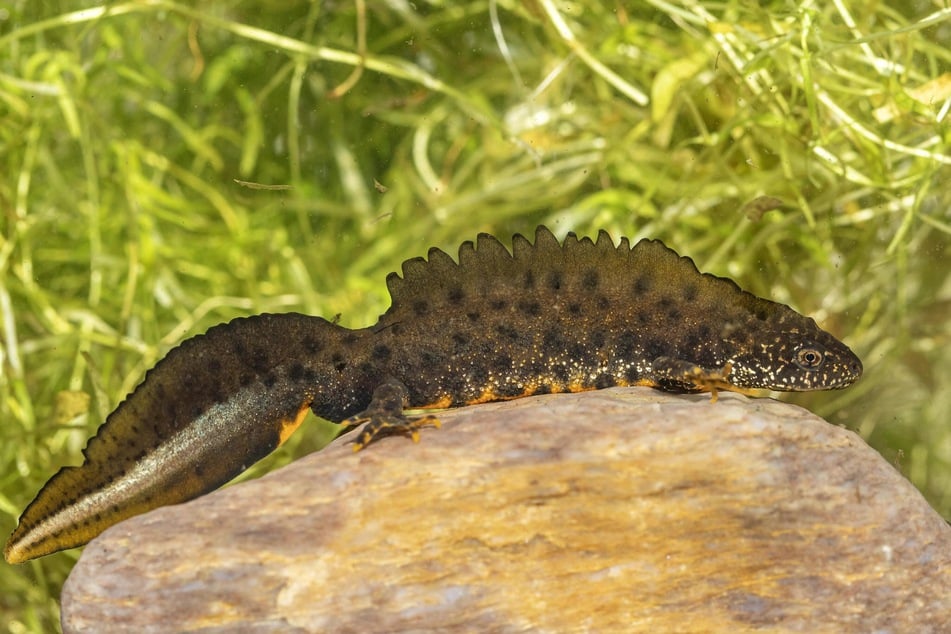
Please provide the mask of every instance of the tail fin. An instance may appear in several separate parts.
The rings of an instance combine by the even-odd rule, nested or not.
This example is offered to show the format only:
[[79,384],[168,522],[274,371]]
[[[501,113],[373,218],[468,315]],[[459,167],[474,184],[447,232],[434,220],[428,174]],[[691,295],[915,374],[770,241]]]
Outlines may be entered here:
[[164,505],[183,502],[220,487],[280,445],[299,426],[318,393],[333,394],[335,380],[328,368],[321,368],[319,352],[339,340],[341,328],[319,318],[290,313],[237,319],[184,342],[151,370],[130,396],[111,414],[85,448],[83,465],[63,468],[48,481],[24,512],[3,553],[8,563],[19,563],[60,550],[85,544],[108,527],[124,519]]

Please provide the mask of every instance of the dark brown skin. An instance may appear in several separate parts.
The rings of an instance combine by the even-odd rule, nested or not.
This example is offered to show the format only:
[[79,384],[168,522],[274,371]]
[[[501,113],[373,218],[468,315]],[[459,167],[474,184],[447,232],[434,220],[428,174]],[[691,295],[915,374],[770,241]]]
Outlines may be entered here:
[[415,435],[419,427],[436,421],[430,417],[411,421],[402,415],[403,408],[444,408],[553,392],[579,391],[621,385],[646,385],[677,393],[729,389],[817,390],[847,387],[863,373],[860,361],[845,345],[787,306],[755,297],[725,279],[699,273],[690,259],[681,257],[657,241],[641,241],[632,249],[625,238],[616,246],[604,231],[595,242],[569,235],[561,245],[545,227],[538,228],[535,244],[516,234],[512,254],[494,238],[484,234],[460,247],[458,263],[438,249],[404,263],[402,277],[392,273],[386,280],[394,303],[373,327],[350,331],[318,317],[297,314],[259,315],[219,325],[173,349],[110,416],[87,445],[83,466],[64,468],[54,475],[24,512],[3,553],[8,562],[17,563],[86,543],[112,524],[154,508],[191,499],[221,486],[280,445],[302,420],[308,408],[321,417],[353,427],[368,422],[356,441],[357,449],[390,432]]

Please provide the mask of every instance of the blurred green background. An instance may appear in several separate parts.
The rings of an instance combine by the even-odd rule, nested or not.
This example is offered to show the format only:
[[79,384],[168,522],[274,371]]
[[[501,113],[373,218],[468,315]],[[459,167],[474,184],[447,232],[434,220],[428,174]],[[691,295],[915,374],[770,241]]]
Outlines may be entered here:
[[[487,230],[507,240],[544,222],[556,232],[659,238],[707,271],[730,277],[752,292],[789,304],[846,341],[865,360],[866,376],[849,391],[781,396],[858,432],[914,483],[942,515],[951,518],[951,270],[948,249],[951,226],[951,12],[938,2],[883,3],[651,1],[297,2],[176,3],[153,0],[99,4],[15,0],[0,7],[0,531],[9,535],[20,512],[57,467],[78,463],[87,438],[152,365],[182,339],[235,316],[268,311],[297,311],[339,318],[343,326],[366,326],[388,307],[384,275],[435,245],[454,253],[459,243]],[[57,630],[59,590],[78,550],[13,567],[0,563],[0,627],[13,632]],[[309,423],[279,452],[251,471],[251,477],[322,446],[328,429]]]

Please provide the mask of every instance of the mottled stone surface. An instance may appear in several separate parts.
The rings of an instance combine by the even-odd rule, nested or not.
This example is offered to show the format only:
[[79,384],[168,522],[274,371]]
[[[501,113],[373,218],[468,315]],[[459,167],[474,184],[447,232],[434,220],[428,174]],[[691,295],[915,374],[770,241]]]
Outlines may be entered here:
[[87,547],[63,590],[63,623],[65,632],[167,632],[680,631],[951,632],[951,529],[900,474],[852,432],[832,426],[798,407],[726,393],[713,405],[707,396],[673,396],[642,388],[530,398],[443,413],[443,430],[426,430],[417,446],[404,438],[388,438],[355,455],[344,441],[260,479],[234,486],[185,505],[162,509],[117,525]]

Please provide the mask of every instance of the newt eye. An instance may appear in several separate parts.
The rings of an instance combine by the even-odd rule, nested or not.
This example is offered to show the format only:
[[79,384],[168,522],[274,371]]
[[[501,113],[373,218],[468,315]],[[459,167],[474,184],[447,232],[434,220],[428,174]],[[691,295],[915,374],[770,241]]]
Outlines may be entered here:
[[814,370],[821,366],[824,360],[824,356],[821,350],[810,347],[804,347],[796,352],[795,363],[801,368],[807,370]]

